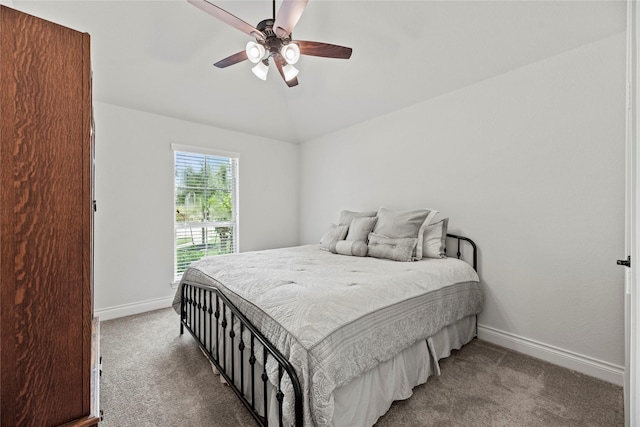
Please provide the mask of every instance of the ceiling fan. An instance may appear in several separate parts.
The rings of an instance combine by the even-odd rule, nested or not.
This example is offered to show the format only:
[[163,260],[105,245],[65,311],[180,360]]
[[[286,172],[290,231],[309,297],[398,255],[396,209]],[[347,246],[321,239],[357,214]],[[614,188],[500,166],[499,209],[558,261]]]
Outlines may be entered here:
[[239,52],[219,61],[213,65],[219,68],[224,68],[246,60],[256,64],[252,69],[253,73],[258,77],[265,81],[269,67],[269,59],[272,58],[274,63],[285,82],[289,87],[298,85],[297,75],[299,71],[293,66],[298,60],[301,55],[306,55],[331,58],[349,59],[352,52],[351,48],[321,42],[292,40],[291,35],[293,29],[302,15],[308,0],[283,0],[277,14],[275,0],[273,0],[273,18],[263,20],[254,27],[230,13],[206,0],[187,0],[188,2],[218,19],[256,39],[247,43],[245,50]]

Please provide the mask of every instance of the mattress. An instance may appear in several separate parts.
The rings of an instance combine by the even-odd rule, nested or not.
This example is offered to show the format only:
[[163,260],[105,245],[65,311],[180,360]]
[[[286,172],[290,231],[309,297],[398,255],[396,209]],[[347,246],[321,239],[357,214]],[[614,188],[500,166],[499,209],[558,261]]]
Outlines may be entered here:
[[[327,426],[333,424],[336,390],[382,363],[393,359],[406,349],[467,317],[477,314],[482,310],[483,296],[477,274],[468,264],[456,259],[429,259],[406,263],[384,260],[336,255],[321,250],[317,244],[297,247],[206,258],[196,263],[185,272],[182,281],[201,284],[219,288],[293,365],[303,388],[305,425]],[[285,418],[292,418],[292,406],[285,397]],[[270,379],[276,384],[275,366],[267,364]],[[181,292],[179,288],[175,302],[178,311]],[[287,393],[286,381],[283,390]]]

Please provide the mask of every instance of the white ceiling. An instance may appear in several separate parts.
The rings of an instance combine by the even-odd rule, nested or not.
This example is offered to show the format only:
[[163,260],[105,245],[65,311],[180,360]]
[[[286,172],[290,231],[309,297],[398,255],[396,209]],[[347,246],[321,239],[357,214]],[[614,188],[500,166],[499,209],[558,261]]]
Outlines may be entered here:
[[[454,90],[623,31],[626,23],[625,1],[399,1],[345,1],[311,0],[292,35],[294,39],[328,42],[354,48],[350,61],[303,56],[297,65],[300,86],[288,89],[273,66],[265,83],[253,75],[248,61],[223,69],[213,68],[213,63],[242,49],[250,38],[182,0],[156,1],[44,1],[5,0],[14,8],[91,34],[95,100],[214,126],[296,143],[305,141]],[[271,16],[271,1],[214,1],[216,4],[253,25]]]

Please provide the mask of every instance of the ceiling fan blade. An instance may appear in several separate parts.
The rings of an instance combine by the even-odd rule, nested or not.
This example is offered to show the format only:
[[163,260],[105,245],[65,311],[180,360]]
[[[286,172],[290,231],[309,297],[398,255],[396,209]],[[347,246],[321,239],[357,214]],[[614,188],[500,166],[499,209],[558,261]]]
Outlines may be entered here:
[[232,14],[217,6],[205,0],[186,0],[191,4],[195,6],[218,19],[235,28],[253,37],[263,40],[266,38],[263,33],[251,25]]
[[283,0],[275,19],[273,30],[278,38],[287,38],[291,33],[301,17],[308,2],[308,0]]
[[274,58],[274,62],[280,74],[287,85],[289,87],[297,86],[298,82],[297,77],[294,77],[294,78],[287,81],[285,77],[284,71],[283,68],[284,64],[284,60],[280,55],[276,55]]
[[248,59],[247,54],[245,50],[244,50],[221,60],[215,63],[214,66],[220,68],[225,68]]
[[303,41],[295,40],[294,42],[299,45],[301,55],[306,55],[333,58],[344,59],[350,59],[352,52],[351,48],[326,43],[309,41]]

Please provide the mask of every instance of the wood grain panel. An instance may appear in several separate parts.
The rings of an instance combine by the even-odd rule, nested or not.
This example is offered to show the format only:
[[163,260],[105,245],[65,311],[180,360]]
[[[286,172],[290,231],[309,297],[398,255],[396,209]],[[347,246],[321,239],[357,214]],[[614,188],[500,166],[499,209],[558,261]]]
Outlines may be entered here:
[[1,77],[2,91],[2,145],[0,151],[0,178],[2,182],[1,232],[0,237],[1,263],[0,284],[2,335],[1,364],[2,426],[57,426],[88,415],[92,300],[90,246],[92,217],[90,213],[90,175],[86,170],[90,160],[89,126],[91,114],[90,67],[88,56],[88,35],[3,7],[1,11],[2,27]]
[[15,68],[13,64],[14,38],[12,34],[7,34],[7,29],[11,27],[15,18],[14,14],[10,9],[0,5],[0,140],[0,268],[0,395],[0,420],[2,426],[8,426],[15,425],[15,400],[17,384],[14,373],[16,364],[15,357],[16,338],[14,332],[13,321],[15,293],[15,282],[12,268],[4,268],[13,264],[13,253],[11,248],[15,247],[12,221],[15,202],[13,189],[10,184],[13,180],[13,150],[10,144],[5,143],[6,138],[14,138],[14,131],[13,118],[16,114],[14,101],[16,86],[13,75]]
[[[93,310],[93,235],[94,213],[94,144],[92,100],[92,74],[90,62],[90,38],[88,34],[82,34],[82,56],[84,60],[82,68],[82,103],[84,107],[82,117],[82,140],[87,142],[82,144],[82,198],[81,202],[82,222],[82,280],[83,288],[82,303],[83,311],[82,315],[83,321],[83,373],[91,372],[93,364],[92,352]],[[91,376],[86,374],[83,378],[82,408],[84,414],[89,414],[91,410]]]

